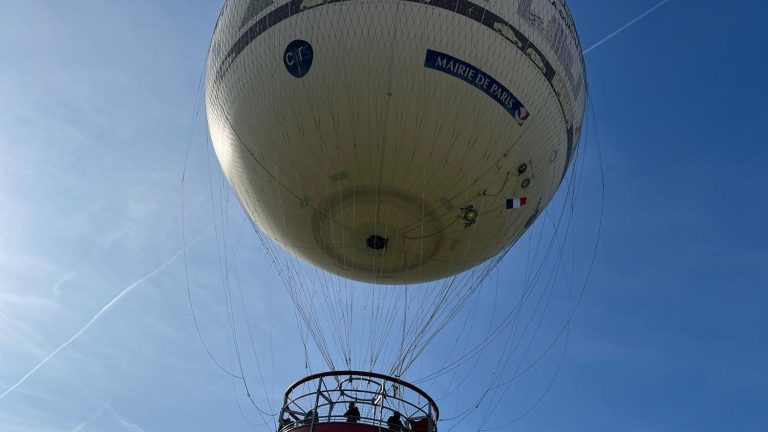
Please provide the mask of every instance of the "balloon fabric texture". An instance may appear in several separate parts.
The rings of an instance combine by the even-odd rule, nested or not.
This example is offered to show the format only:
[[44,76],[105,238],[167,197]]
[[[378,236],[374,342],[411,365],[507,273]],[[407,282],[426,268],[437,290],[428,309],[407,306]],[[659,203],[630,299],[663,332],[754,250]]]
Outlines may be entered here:
[[320,269],[348,279],[379,284],[414,284],[442,279],[472,269],[510,247],[528,229],[555,194],[574,157],[584,115],[586,86],[582,51],[570,13],[563,0],[230,0],[225,4],[216,27],[208,59],[206,85],[207,114],[215,151],[225,174],[252,222],[285,250]]

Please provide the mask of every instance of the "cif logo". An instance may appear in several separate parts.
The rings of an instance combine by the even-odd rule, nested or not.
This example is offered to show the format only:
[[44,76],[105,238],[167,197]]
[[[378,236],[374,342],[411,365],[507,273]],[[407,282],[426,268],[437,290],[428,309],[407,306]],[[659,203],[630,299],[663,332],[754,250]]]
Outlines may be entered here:
[[290,74],[297,78],[301,78],[308,74],[313,62],[313,50],[312,46],[309,42],[302,40],[294,40],[288,44],[283,57],[285,67]]

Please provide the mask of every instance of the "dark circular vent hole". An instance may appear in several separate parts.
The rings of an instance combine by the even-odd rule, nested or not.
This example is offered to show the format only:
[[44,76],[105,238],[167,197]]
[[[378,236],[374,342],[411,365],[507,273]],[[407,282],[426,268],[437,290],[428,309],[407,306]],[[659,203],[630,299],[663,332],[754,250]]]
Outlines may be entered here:
[[388,242],[388,238],[383,237],[376,235],[372,235],[366,239],[366,243],[369,248],[375,250],[384,250],[387,246]]

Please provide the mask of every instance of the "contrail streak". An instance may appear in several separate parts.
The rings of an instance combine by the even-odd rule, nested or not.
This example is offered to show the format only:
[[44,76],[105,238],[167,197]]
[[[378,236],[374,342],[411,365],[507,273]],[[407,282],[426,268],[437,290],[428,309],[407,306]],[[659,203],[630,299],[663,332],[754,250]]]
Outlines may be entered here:
[[44,358],[33,368],[17,382],[0,395],[0,400],[10,393],[22,384],[32,375],[56,355],[77,339],[117,303],[124,297],[134,289],[165,269],[177,258],[181,255],[193,244],[200,240],[210,229],[208,229],[193,240],[180,250],[164,263],[151,272],[141,278],[128,286],[119,294],[102,308],[98,313],[70,338]]
[[584,54],[586,54],[600,46],[636,23],[662,6],[672,0],[663,0],[645,12],[634,19],[630,21],[615,31],[591,46],[584,50]]

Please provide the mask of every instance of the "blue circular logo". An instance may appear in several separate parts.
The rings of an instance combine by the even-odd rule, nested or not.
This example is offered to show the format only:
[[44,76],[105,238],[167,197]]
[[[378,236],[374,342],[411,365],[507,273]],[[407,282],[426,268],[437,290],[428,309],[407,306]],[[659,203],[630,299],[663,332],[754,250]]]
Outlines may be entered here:
[[313,61],[313,50],[312,46],[309,42],[302,40],[294,40],[288,44],[283,57],[285,67],[291,75],[297,78],[302,78],[310,71]]

